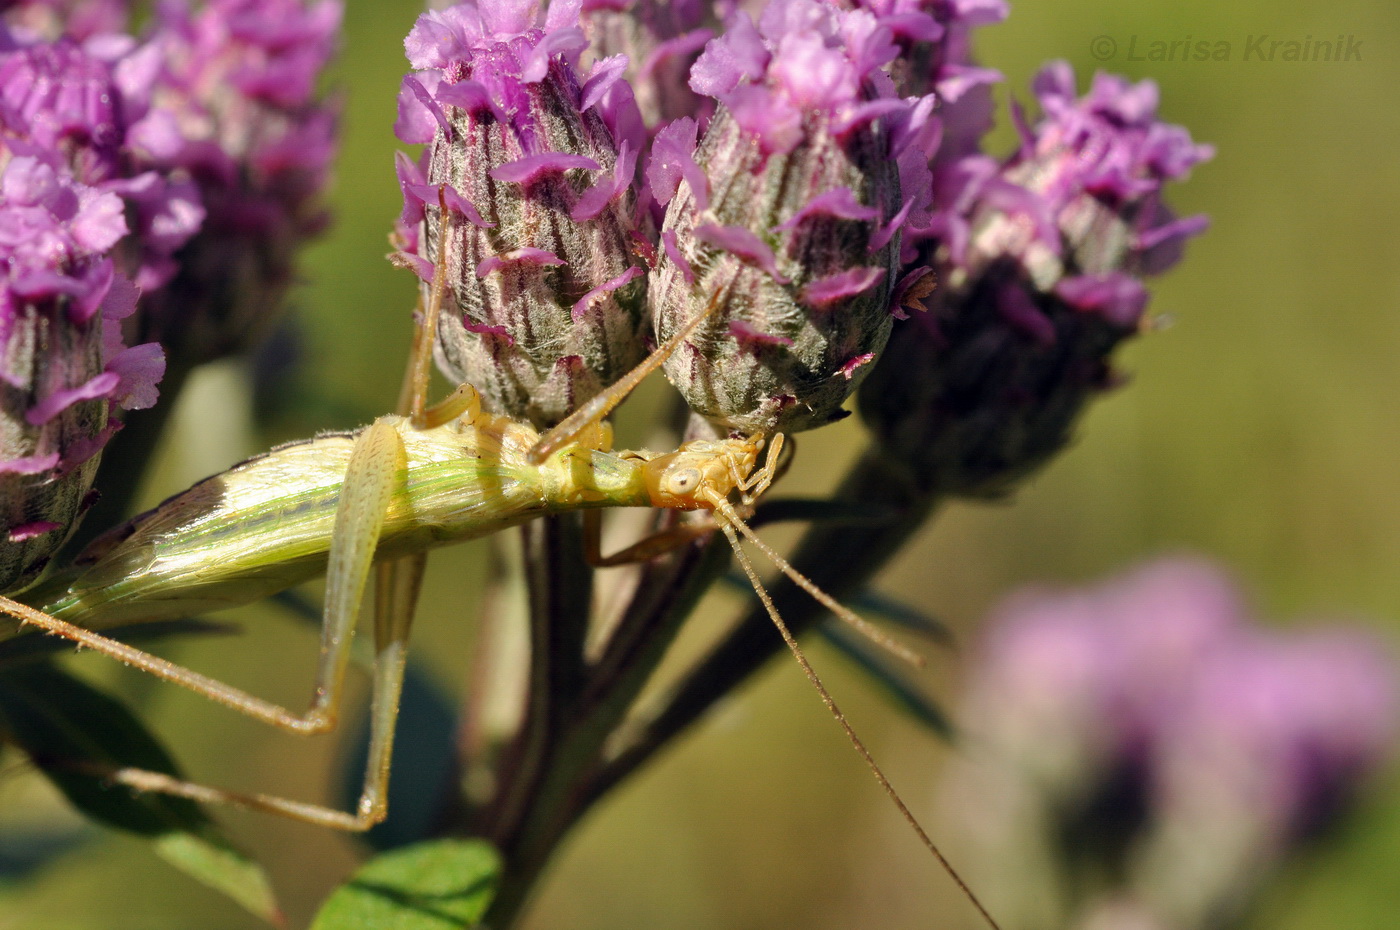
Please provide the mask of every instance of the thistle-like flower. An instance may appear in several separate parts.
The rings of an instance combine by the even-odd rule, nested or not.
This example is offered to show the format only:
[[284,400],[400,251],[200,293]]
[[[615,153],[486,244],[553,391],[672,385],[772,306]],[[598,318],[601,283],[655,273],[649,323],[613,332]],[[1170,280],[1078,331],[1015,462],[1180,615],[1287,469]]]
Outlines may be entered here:
[[862,390],[861,412],[887,450],[909,463],[929,490],[966,495],[996,495],[1060,450],[1085,401],[1116,382],[1108,358],[1117,344],[1139,331],[1148,296],[1139,276],[1164,270],[1179,258],[1184,239],[1204,229],[1204,218],[1177,220],[1161,202],[1161,189],[1211,155],[1210,147],[1194,144],[1183,129],[1156,120],[1157,87],[1099,74],[1088,96],[1076,100],[1072,71],[1061,62],[1044,69],[1034,84],[1045,117],[1034,129],[1021,120],[1022,148],[1002,165],[977,154],[936,166],[933,195],[937,208],[915,236],[924,240],[899,283],[897,300],[915,312],[892,340],[886,358]]
[[950,809],[966,820],[1007,888],[1004,909],[1025,925],[1066,923],[1056,907],[1090,920],[1070,920],[1075,926],[1110,926],[1106,916],[1130,905],[1148,927],[1200,928],[1224,925],[1237,918],[1270,870],[1329,828],[1388,753],[1396,735],[1400,688],[1395,667],[1380,644],[1355,630],[1334,627],[1280,635],[1253,624],[1231,581],[1215,565],[1194,559],[1167,559],[1148,565],[1088,591],[1024,592],[1008,600],[992,619],[964,706],[965,727],[997,765],[963,763],[944,790]]
[[131,10],[129,0],[0,0],[0,10],[10,28],[30,38],[40,37],[52,40],[63,35],[80,43],[98,36],[117,35],[126,32]]
[[669,205],[662,234],[662,256],[652,273],[649,298],[659,337],[665,338],[717,299],[721,309],[667,362],[666,373],[693,409],[723,429],[749,432],[810,429],[842,416],[841,406],[886,342],[892,318],[890,296],[897,269],[897,230],[903,220],[898,160],[923,172],[932,139],[931,100],[898,99],[884,67],[899,54],[890,34],[868,10],[845,11],[811,0],[774,0],[755,25],[745,12],[734,16],[725,34],[709,44],[691,72],[691,87],[721,104],[697,148],[697,122],[679,118],[656,135],[648,179],[655,198]]
[[889,67],[900,96],[935,95],[941,135],[935,162],[944,162],[973,153],[992,123],[993,107],[991,88],[1003,78],[999,71],[981,66],[973,58],[972,35],[975,29],[1003,21],[1010,12],[1006,0],[850,0],[849,5],[871,11],[879,23],[890,30],[902,53]]
[[702,121],[708,118],[713,102],[692,90],[689,84],[690,68],[706,44],[716,35],[713,5],[697,0],[583,0],[583,23],[594,61],[601,67],[622,69],[635,96],[640,114],[651,132],[685,115]]
[[[329,217],[321,201],[335,149],[336,113],[317,90],[317,82],[334,51],[342,13],[339,0],[211,0],[195,6],[179,1],[160,4],[138,61],[128,69],[150,98],[150,107],[129,140],[136,165],[188,180],[196,187],[205,212],[199,231],[168,264],[146,269],[137,324],[142,338],[159,340],[184,367],[248,349],[269,329],[295,272],[294,260],[300,246],[323,229]],[[156,218],[137,231],[143,244],[158,238],[164,225]]]
[[405,44],[415,71],[404,79],[397,132],[406,143],[432,143],[423,166],[401,156],[398,169],[405,198],[399,243],[425,281],[431,279],[441,223],[446,222],[447,280],[455,304],[438,323],[437,358],[448,377],[474,384],[493,408],[541,426],[553,425],[644,357],[644,271],[636,254],[650,249],[644,226],[639,226],[633,181],[645,134],[621,139],[613,131],[641,131],[633,100],[615,62],[600,61],[585,75],[573,64],[586,44],[576,3],[554,3],[546,15],[533,0],[481,0],[422,15]]

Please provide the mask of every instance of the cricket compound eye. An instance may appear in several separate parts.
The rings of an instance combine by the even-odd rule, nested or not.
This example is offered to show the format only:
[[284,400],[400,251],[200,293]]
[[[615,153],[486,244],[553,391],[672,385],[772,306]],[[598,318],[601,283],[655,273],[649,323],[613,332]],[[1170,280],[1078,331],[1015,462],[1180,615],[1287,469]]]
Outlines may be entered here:
[[666,489],[668,493],[677,496],[688,495],[697,489],[701,482],[701,472],[695,468],[686,468],[670,474],[666,476]]

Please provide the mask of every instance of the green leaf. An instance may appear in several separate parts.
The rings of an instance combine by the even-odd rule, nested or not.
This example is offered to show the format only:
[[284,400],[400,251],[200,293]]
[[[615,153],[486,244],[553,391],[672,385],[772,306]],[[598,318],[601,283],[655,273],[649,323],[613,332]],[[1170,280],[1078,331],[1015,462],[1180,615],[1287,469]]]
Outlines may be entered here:
[[317,916],[310,930],[456,930],[477,925],[493,897],[500,870],[500,857],[485,841],[448,839],[422,843],[380,855],[363,866],[350,881],[333,893]]
[[919,610],[911,605],[867,589],[851,600],[849,606],[860,614],[879,616],[897,625],[933,639],[942,645],[951,647],[955,644],[954,637],[948,626],[942,621]]
[[35,765],[83,812],[104,824],[151,838],[156,852],[170,864],[223,893],[263,919],[278,925],[283,921],[268,880],[260,866],[226,839],[215,822],[194,801],[154,792],[138,792],[112,783],[106,773],[121,768],[139,768],[183,778],[172,758],[131,712],[111,696],[48,664],[33,664],[5,671],[0,677],[0,719],[6,739],[28,752]]

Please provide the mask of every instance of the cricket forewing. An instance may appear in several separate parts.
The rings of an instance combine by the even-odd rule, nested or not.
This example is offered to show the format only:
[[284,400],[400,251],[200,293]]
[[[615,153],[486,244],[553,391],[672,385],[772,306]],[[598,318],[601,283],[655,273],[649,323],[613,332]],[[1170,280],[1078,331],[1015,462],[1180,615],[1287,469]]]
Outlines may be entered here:
[[[356,434],[335,434],[283,446],[205,480],[93,543],[79,558],[76,573],[26,599],[52,614],[97,630],[129,622],[171,619],[250,603],[321,574],[325,570],[337,505]],[[706,492],[726,497],[753,468],[760,442],[749,440],[699,441],[666,454],[603,451],[610,438],[605,426],[594,427],[582,439],[533,466],[526,457],[539,438],[533,428],[506,418],[477,413],[425,431],[412,428],[401,418],[390,418],[403,441],[407,464],[392,495],[375,558],[391,558],[486,535],[551,512],[625,506],[705,509]]]

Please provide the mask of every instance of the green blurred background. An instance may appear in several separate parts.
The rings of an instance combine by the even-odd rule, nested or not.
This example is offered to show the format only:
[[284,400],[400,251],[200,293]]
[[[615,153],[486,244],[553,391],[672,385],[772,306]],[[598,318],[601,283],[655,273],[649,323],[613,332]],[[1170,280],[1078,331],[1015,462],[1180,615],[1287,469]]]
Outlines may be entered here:
[[[1164,116],[1218,147],[1218,157],[1172,196],[1179,213],[1210,212],[1214,226],[1155,289],[1154,309],[1174,324],[1136,343],[1122,356],[1132,382],[1090,412],[1075,447],[1003,505],[950,507],[889,570],[880,586],[949,621],[968,642],[980,617],[1011,588],[1030,581],[1087,582],[1152,554],[1187,549],[1214,555],[1233,568],[1265,619],[1356,619],[1396,642],[1400,609],[1400,416],[1400,313],[1400,107],[1400,16],[1389,2],[1075,2],[1016,4],[1009,22],[982,31],[979,48],[1020,99],[1040,62],[1062,56],[1076,65],[1083,86],[1096,66],[1159,81]],[[977,921],[893,812],[791,662],[779,662],[591,816],[562,851],[525,926],[533,928],[973,928]],[[147,496],[153,500],[278,439],[360,424],[392,407],[407,343],[412,280],[382,260],[399,197],[392,170],[394,97],[403,66],[400,41],[416,15],[416,3],[351,1],[337,82],[345,97],[345,141],[334,198],[339,222],[304,262],[305,285],[296,293],[308,366],[282,394],[273,430],[252,430],[237,368],[216,372],[184,400],[188,431],[173,440]],[[22,882],[0,887],[0,930],[255,927],[236,907],[160,863],[141,843],[83,826],[11,760],[0,773],[0,824],[11,845],[65,822],[94,836]],[[315,799],[331,796],[345,752],[344,740],[282,737],[189,696],[83,657],[77,667],[134,699],[197,779]],[[1337,843],[1275,883],[1256,923],[1260,928],[1394,928],[1400,908],[1400,780],[1386,776]],[[238,611],[246,635],[176,646],[181,660],[270,696],[299,704],[309,689],[315,635],[272,608]],[[364,851],[356,841],[302,825],[232,811],[222,818],[268,865],[295,927],[303,923]],[[934,787],[950,751],[879,702],[831,651],[816,646],[813,658],[913,808],[938,828]],[[442,687],[459,691],[471,661],[471,625],[488,547],[482,541],[433,554],[415,651]],[[829,488],[861,437],[850,421],[805,437],[786,491]],[[1247,35],[1357,37],[1362,60],[1328,63],[1241,61]],[[1234,44],[1231,62],[1126,61],[1132,36],[1138,40],[1219,39]],[[930,690],[949,699],[957,692],[958,656],[940,654],[925,677]],[[1099,35],[1115,40],[1118,54],[1100,64],[1090,50]],[[722,621],[738,601],[717,597],[705,618]],[[1012,143],[1002,124],[994,149]]]

